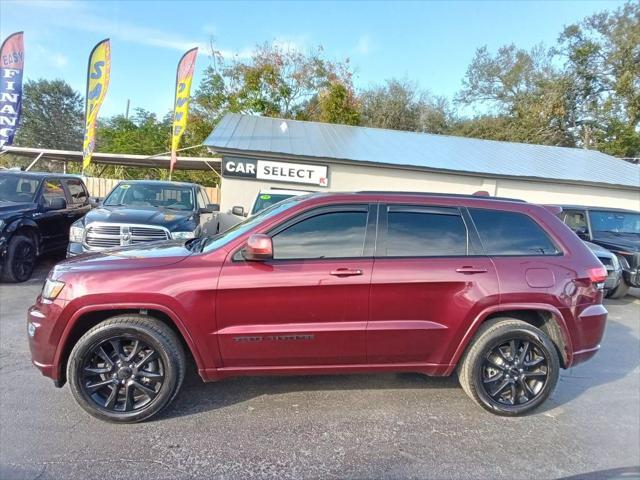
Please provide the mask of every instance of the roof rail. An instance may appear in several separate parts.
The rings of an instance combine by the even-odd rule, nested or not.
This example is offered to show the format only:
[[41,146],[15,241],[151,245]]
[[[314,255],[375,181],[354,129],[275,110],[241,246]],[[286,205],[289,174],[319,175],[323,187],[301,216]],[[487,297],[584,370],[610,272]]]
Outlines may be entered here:
[[527,203],[525,200],[506,197],[487,196],[479,192],[472,194],[462,194],[446,193],[426,192],[404,191],[359,191],[355,193],[368,194],[392,194],[409,195],[428,196],[445,197],[468,198],[487,200],[512,201],[522,203]]

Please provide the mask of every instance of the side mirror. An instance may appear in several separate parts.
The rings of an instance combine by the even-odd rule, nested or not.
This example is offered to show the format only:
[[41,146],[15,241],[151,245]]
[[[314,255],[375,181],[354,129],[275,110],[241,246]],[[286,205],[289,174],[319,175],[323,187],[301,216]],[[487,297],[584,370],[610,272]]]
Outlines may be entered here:
[[255,234],[250,236],[245,247],[242,251],[243,257],[248,261],[265,261],[273,258],[273,250],[272,239],[268,235],[262,234]]
[[220,208],[218,204],[210,204],[205,207],[199,209],[199,213],[204,214],[209,214],[217,212],[219,212]]
[[56,197],[44,202],[44,207],[46,211],[55,210],[61,210],[66,208],[67,207],[67,203],[65,199],[60,197]]
[[581,239],[585,239],[588,240],[589,238],[588,230],[587,227],[583,226],[576,229],[575,232]]
[[239,216],[246,216],[246,214],[243,207],[241,206],[233,206],[232,209],[231,213],[234,215]]
[[89,203],[92,208],[96,208],[100,206],[102,204],[103,198],[101,197],[89,197]]

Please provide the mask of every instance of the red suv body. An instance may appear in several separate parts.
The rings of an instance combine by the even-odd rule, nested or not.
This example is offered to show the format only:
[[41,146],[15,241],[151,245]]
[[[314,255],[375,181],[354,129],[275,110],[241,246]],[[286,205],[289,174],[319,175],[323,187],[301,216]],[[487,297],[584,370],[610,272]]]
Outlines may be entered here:
[[366,192],[350,194],[316,194],[288,199],[216,237],[144,245],[77,257],[58,264],[49,275],[43,292],[28,312],[29,340],[34,364],[60,387],[68,377],[78,403],[95,416],[112,421],[138,421],[150,417],[172,400],[182,380],[187,349],[205,382],[240,375],[411,371],[434,375],[449,375],[457,368],[464,389],[481,405],[498,414],[517,414],[535,407],[549,395],[557,380],[557,370],[585,361],[596,353],[603,335],[607,313],[601,302],[605,270],[584,243],[547,208],[522,202],[466,196]]

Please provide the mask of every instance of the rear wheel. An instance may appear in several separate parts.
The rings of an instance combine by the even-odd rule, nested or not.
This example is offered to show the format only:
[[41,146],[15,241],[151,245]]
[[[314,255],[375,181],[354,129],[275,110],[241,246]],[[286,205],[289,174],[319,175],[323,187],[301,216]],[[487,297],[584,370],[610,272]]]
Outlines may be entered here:
[[93,416],[106,421],[128,423],[143,421],[157,414],[171,402],[181,386],[185,372],[185,356],[179,341],[174,332],[167,326],[150,317],[141,315],[125,315],[114,317],[99,324],[82,336],[71,352],[68,364],[68,377],[73,396],[80,406]]
[[619,284],[616,288],[612,290],[607,294],[607,298],[618,299],[622,298],[628,294],[630,287],[625,281],[624,279],[621,279]]
[[459,366],[458,375],[463,389],[476,403],[495,414],[509,416],[524,414],[536,408],[544,402],[554,389],[558,379],[560,365],[556,348],[546,334],[539,329],[520,320],[501,318],[492,321],[483,326],[466,352]]
[[2,271],[2,279],[9,282],[24,282],[30,278],[35,266],[37,255],[36,247],[32,239],[28,236],[20,234],[16,234],[11,239],[8,246]]

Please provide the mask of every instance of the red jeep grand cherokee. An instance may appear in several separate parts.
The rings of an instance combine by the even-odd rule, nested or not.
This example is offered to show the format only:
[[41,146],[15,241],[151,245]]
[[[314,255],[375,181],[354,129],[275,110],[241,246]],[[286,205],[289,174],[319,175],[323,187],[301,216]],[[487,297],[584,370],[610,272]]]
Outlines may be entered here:
[[529,203],[469,196],[366,192],[340,194],[315,194],[289,198],[215,237],[148,244],[79,257],[60,263],[52,270],[35,305],[28,311],[28,330],[33,363],[60,387],[68,379],[75,399],[87,412],[105,421],[130,422],[145,420],[169,405],[182,384],[187,361],[194,361],[204,382],[237,375],[354,373],[359,372],[409,371],[442,376],[456,371],[464,390],[475,402],[493,413],[517,416],[544,403],[556,385],[560,370],[591,358],[599,348],[608,311],[601,305],[605,270],[587,246],[549,210]]

